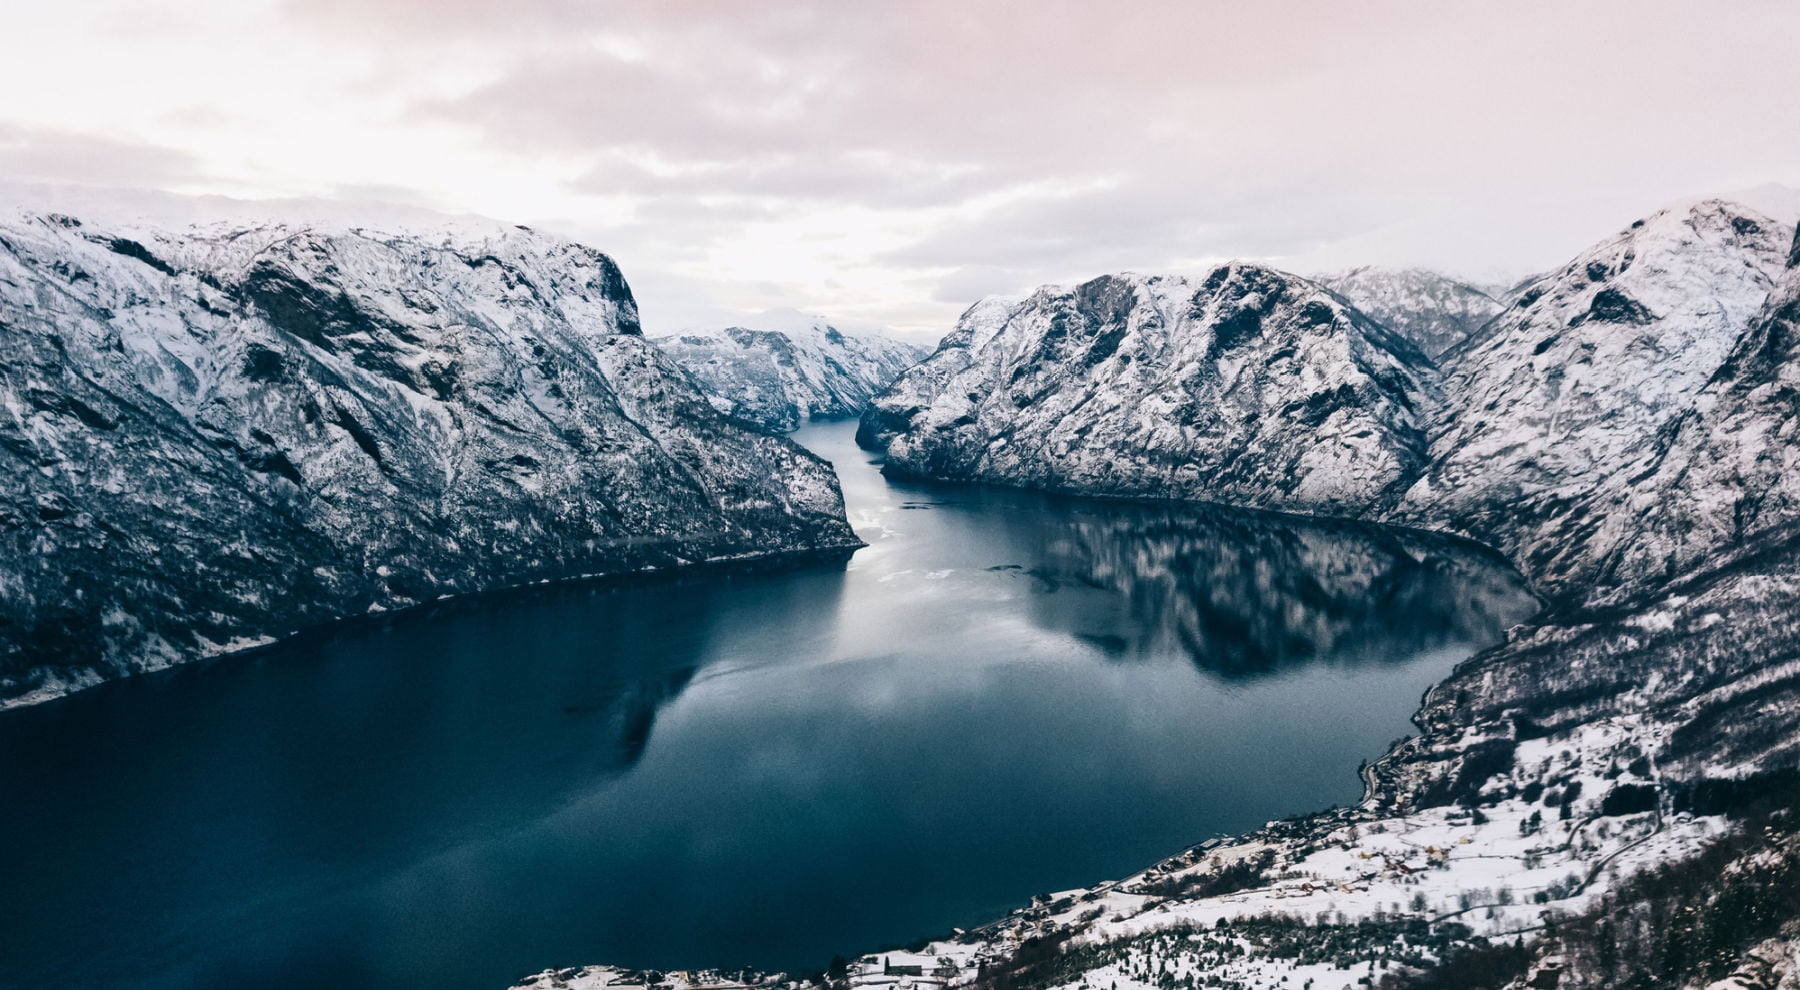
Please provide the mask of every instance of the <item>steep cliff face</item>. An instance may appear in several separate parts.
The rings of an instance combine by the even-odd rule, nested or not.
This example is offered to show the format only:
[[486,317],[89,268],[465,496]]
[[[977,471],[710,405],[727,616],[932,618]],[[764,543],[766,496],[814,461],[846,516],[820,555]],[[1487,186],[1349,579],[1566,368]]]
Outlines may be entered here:
[[[1446,371],[1432,429],[1431,460],[1420,477],[1363,502],[1328,509],[1468,534],[1508,555],[1548,598],[1551,606],[1537,622],[1462,668],[1432,696],[1422,715],[1423,739],[1384,766],[1393,775],[1376,792],[1403,810],[1439,799],[1472,748],[1530,733],[1568,733],[1622,718],[1666,735],[1655,755],[1671,775],[1756,771],[1791,763],[1800,747],[1800,564],[1800,251],[1791,228],[1736,204],[1712,200],[1656,213],[1527,286],[1510,309],[1440,358]],[[911,456],[907,443],[964,400],[964,384],[983,351],[1008,338],[1005,320],[975,320],[875,405],[903,429],[889,448]],[[1028,416],[987,423],[976,416],[982,435],[1004,437],[1036,428]],[[1154,452],[1180,461],[1194,456],[1163,431]],[[1221,430],[1241,442],[1263,427],[1244,416]],[[1145,452],[1108,434],[1109,449],[1128,464]],[[1194,489],[1164,482],[1154,494],[1194,495]],[[1303,394],[1300,376],[1280,380],[1291,399]],[[863,426],[877,440],[887,422],[872,415]],[[1202,497],[1247,501],[1230,489]],[[1079,364],[1065,382],[1083,381]],[[986,393],[970,387],[968,404]]]
[[1783,540],[1800,520],[1800,243],[1797,239],[1795,252],[1759,314],[1696,396],[1621,472],[1582,498],[1571,511],[1568,529],[1588,533],[1586,553],[1596,561],[1584,574],[1592,581],[1590,600],[1605,602],[1642,587],[1672,582],[1703,564],[1723,565],[1770,553],[1772,541]]
[[1532,284],[1506,313],[1489,323],[1480,335],[1444,354],[1446,408],[1430,445],[1430,466],[1398,502],[1393,519],[1458,530],[1499,549],[1552,593],[1587,580],[1599,558],[1586,544],[1591,532],[1569,510],[1598,486],[1613,488],[1662,431],[1685,415],[1758,311],[1786,260],[1792,231],[1736,204],[1713,200],[1652,215]]
[[1105,276],[1073,288],[1046,287],[1019,301],[987,300],[969,309],[937,351],[873,401],[859,428],[858,442],[887,449],[890,471],[951,480],[991,482],[1085,493],[1208,499],[1246,506],[1348,516],[1366,512],[1385,492],[1410,480],[1422,463],[1425,419],[1436,402],[1431,365],[1417,350],[1310,281],[1255,265],[1228,264],[1199,280],[1131,275]]
[[474,222],[386,229],[232,221],[185,229],[113,224],[55,214],[20,213],[0,220],[0,550],[0,703],[40,700],[99,680],[264,642],[311,623],[507,585],[747,554],[854,545],[830,467],[786,441],[753,433],[717,414],[676,366],[640,336],[633,299],[616,265],[595,250],[518,228]]
[[1490,319],[1505,309],[1505,304],[1487,290],[1426,269],[1399,269],[1365,266],[1315,279],[1376,321],[1407,340],[1435,362],[1446,351],[1470,338]]
[[1553,524],[1573,541],[1549,559],[1569,591],[1540,625],[1457,673],[1421,716],[1443,741],[1509,731],[1509,720],[1523,719],[1538,731],[1563,731],[1599,719],[1635,716],[1661,727],[1665,742],[1657,756],[1671,774],[1745,773],[1794,765],[1800,758],[1800,311],[1800,264],[1788,268],[1763,307],[1706,384],[1624,467],[1594,484]]
[[856,417],[861,414],[871,398],[924,356],[925,349],[883,336],[847,334],[825,324],[790,330],[752,330],[740,327],[706,331],[689,331],[655,339],[655,343],[680,364],[720,411],[779,432],[792,431],[809,419]]
[[1652,216],[1532,286],[1516,307],[1454,360],[1447,387],[1450,418],[1433,446],[1439,457],[1399,507],[1398,515],[1468,532],[1513,555],[1523,572],[1551,596],[1552,607],[1533,625],[1466,665],[1433,693],[1420,717],[1424,737],[1387,766],[1394,775],[1380,793],[1406,807],[1438,793],[1473,751],[1501,740],[1574,734],[1590,725],[1630,723],[1669,782],[1791,767],[1800,756],[1800,476],[1800,249],[1792,230],[1733,204],[1711,201]]

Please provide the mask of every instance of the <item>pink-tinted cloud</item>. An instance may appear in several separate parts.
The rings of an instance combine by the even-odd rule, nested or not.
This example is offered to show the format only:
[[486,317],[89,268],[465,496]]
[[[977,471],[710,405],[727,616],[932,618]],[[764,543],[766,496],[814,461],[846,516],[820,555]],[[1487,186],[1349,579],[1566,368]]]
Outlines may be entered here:
[[0,120],[0,178],[115,186],[159,187],[185,184],[203,177],[203,168],[195,156],[180,149],[100,135],[57,129],[18,126]]
[[[65,18],[45,4],[32,17],[44,30],[0,55],[21,80],[44,75],[32,53],[113,46],[60,81],[55,104],[22,93],[0,122],[30,134],[0,141],[0,170],[149,185],[211,186],[343,196],[375,194],[485,212],[582,235],[618,257],[636,282],[682,288],[645,313],[714,312],[792,292],[791,306],[946,323],[964,295],[1127,268],[1167,269],[1218,256],[1265,257],[1301,269],[1371,262],[1517,272],[1546,265],[1669,199],[1800,177],[1800,63],[1790,51],[1800,20],[1792,0],[1619,0],[1472,2],[1289,0],[897,0],[877,5],[828,0],[274,0],[270,5],[207,0],[98,0]],[[129,132],[151,143],[105,147],[76,139]]]

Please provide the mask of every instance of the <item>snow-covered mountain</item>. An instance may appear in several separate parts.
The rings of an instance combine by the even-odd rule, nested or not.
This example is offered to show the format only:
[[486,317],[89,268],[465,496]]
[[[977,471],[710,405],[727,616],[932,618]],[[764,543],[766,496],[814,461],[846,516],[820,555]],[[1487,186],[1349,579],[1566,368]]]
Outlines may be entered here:
[[[1418,720],[1425,732],[1378,766],[1372,799],[1412,815],[1451,796],[1492,816],[1533,779],[1560,787],[1585,778],[1603,797],[1578,801],[1565,826],[1545,833],[1577,850],[1593,842],[1580,828],[1598,820],[1607,831],[1634,827],[1641,837],[1616,860],[1598,848],[1582,859],[1587,878],[1562,910],[1578,920],[1538,949],[1539,958],[1556,958],[1562,987],[1623,986],[1631,973],[1670,965],[1663,947],[1712,926],[1714,976],[1738,968],[1741,978],[1708,984],[1715,987],[1788,986],[1800,977],[1800,936],[1792,899],[1759,907],[1755,919],[1708,917],[1720,902],[1755,898],[1763,888],[1791,891],[1800,860],[1800,834],[1791,815],[1773,828],[1760,825],[1758,808],[1793,801],[1800,745],[1800,400],[1800,236],[1790,235],[1792,247],[1772,291],[1697,388],[1671,403],[1666,420],[1616,467],[1592,467],[1566,501],[1545,504],[1536,519],[1546,552],[1529,557],[1549,570],[1532,575],[1561,596],[1541,620],[1463,666],[1430,694]],[[1636,889],[1599,873],[1607,862],[1619,875],[1661,867],[1684,882]],[[1692,858],[1702,842],[1678,837],[1703,822],[1705,833],[1736,832],[1706,860]],[[1738,248],[1760,272],[1764,251],[1752,231]],[[1678,252],[1712,256],[1718,241],[1695,235]],[[1680,319],[1709,327],[1717,311],[1691,304]],[[1704,203],[1690,221],[1698,234],[1720,211]],[[1621,406],[1635,396],[1626,378],[1609,385]],[[1667,926],[1651,919],[1676,913],[1696,920]],[[1725,221],[1761,221],[1727,205]]]
[[1589,541],[1605,565],[1591,576],[1599,596],[1607,600],[1645,585],[1692,572],[1701,564],[1726,565],[1769,550],[1771,540],[1792,540],[1794,524],[1800,521],[1800,240],[1798,236],[1786,269],[1758,315],[1690,405],[1617,476],[1622,483],[1602,486],[1585,496],[1572,515],[1576,526],[1593,531]]
[[1473,335],[1480,327],[1506,307],[1493,292],[1423,268],[1396,269],[1366,266],[1319,277],[1315,280],[1344,297],[1365,314],[1411,342],[1433,361],[1446,351]]
[[884,336],[845,333],[823,322],[785,330],[754,330],[741,327],[686,332],[654,338],[654,342],[686,369],[720,411],[780,432],[792,431],[808,419],[847,418],[860,415],[871,397],[926,355],[925,349]]
[[1566,510],[1598,487],[1624,482],[1626,467],[1654,443],[1663,429],[1684,415],[1758,312],[1787,259],[1793,229],[1737,204],[1712,200],[1654,213],[1530,285],[1511,308],[1475,338],[1444,354],[1446,408],[1432,439],[1430,464],[1423,476],[1406,491],[1393,518],[1467,533],[1507,554],[1532,578],[1550,589],[1579,584],[1600,561]]
[[19,210],[0,218],[0,479],[0,704],[47,698],[102,679],[266,642],[312,623],[501,586],[718,558],[855,545],[830,466],[787,441],[753,432],[717,413],[673,362],[640,335],[635,304],[617,266],[598,251],[524,229],[475,220],[359,227],[326,222],[223,220],[187,227]]
[[[1570,542],[1549,560],[1567,597],[1557,616],[1487,661],[1458,674],[1470,703],[1437,706],[1431,715],[1449,725],[1481,725],[1522,713],[1548,727],[1639,712],[1668,735],[1659,758],[1692,774],[1776,768],[1800,760],[1800,349],[1800,245],[1799,241],[1775,289],[1705,384],[1618,468],[1606,471],[1544,522],[1544,531]],[[1544,702],[1564,692],[1582,699],[1580,706]]]
[[1199,498],[1245,506],[1341,515],[1364,514],[1384,493],[1410,479],[1422,465],[1427,417],[1436,403],[1430,364],[1413,346],[1365,317],[1335,294],[1302,278],[1255,265],[1222,264],[1200,280],[1130,274],[1104,276],[1075,287],[1045,287],[1022,299],[986,299],[969,308],[935,353],[874,399],[859,428],[859,443],[887,449],[889,471],[951,480],[982,481],[1096,494]]

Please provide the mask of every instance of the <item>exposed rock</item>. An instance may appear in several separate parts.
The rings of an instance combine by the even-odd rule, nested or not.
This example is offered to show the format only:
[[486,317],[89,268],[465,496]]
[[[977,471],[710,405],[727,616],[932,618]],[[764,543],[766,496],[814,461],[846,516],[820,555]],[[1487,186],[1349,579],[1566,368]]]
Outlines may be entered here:
[[1626,467],[1579,499],[1561,530],[1586,534],[1582,553],[1595,563],[1577,571],[1589,582],[1588,599],[1603,602],[1640,587],[1665,585],[1706,566],[1727,566],[1768,551],[1772,541],[1783,540],[1800,516],[1800,268],[1797,256],[1770,295],[1761,312],[1687,408],[1670,420],[1654,441],[1641,448]]
[[1605,552],[1588,544],[1594,519],[1570,510],[1597,488],[1619,486],[1662,431],[1686,415],[1758,311],[1786,260],[1792,231],[1734,204],[1713,200],[1652,215],[1537,281],[1480,335],[1444,354],[1446,407],[1431,444],[1429,469],[1402,497],[1392,519],[1464,532],[1502,551],[1547,591],[1558,593],[1591,579]]
[[[1752,789],[1800,766],[1800,317],[1800,248],[1790,229],[1733,204],[1709,201],[1652,216],[1524,289],[1510,309],[1470,340],[1444,353],[1443,405],[1428,471],[1388,508],[1377,502],[1366,514],[1469,533],[1509,554],[1553,601],[1544,615],[1465,664],[1429,694],[1418,720],[1422,732],[1367,769],[1368,799],[1356,810],[1269,829],[1246,843],[1273,848],[1289,870],[1356,829],[1426,828],[1453,817],[1469,829],[1510,814],[1504,832],[1535,835],[1545,816],[1520,810],[1557,783],[1584,773],[1606,789],[1558,827],[1563,845],[1538,844],[1525,861],[1554,850],[1583,867],[1533,895],[1563,911],[1604,910],[1603,902],[1582,899],[1609,881],[1697,851],[1691,835],[1730,826],[1673,814],[1678,802],[1713,787]],[[1792,940],[1747,947],[1738,981],[1758,986],[1792,977],[1781,965]],[[891,430],[916,432],[921,412],[880,399],[890,418],[864,419],[872,440]],[[1157,904],[1155,913],[1202,918],[1250,909],[1215,899]],[[947,366],[945,375],[916,385],[912,394],[941,405],[929,386],[954,394],[959,367]],[[1268,907],[1291,912],[1296,895],[1275,884]],[[1079,930],[1088,940],[1111,936],[1110,924],[1094,920]],[[1610,853],[1596,835],[1628,835],[1643,830]],[[1479,923],[1479,916],[1453,910],[1438,918]],[[1743,862],[1764,855],[1752,833]],[[1170,876],[1183,868],[1178,859],[1150,871]],[[1607,985],[1564,971],[1570,985]],[[1506,917],[1507,905],[1489,903],[1487,918]],[[1070,971],[1064,983],[1105,975]],[[1357,891],[1341,884],[1341,911]]]
[[1426,416],[1435,403],[1430,364],[1415,348],[1310,281],[1266,268],[1236,263],[1218,267],[1196,283],[1170,277],[1105,276],[1075,287],[1046,287],[1021,300],[988,299],[970,308],[937,351],[874,400],[858,431],[859,443],[888,449],[888,471],[956,481],[982,481],[1091,494],[1198,498],[1244,506],[1336,515],[1362,514],[1421,467]]
[[1432,695],[1420,720],[1451,752],[1457,740],[1519,731],[1556,732],[1604,717],[1643,715],[1664,726],[1666,742],[1658,758],[1675,777],[1767,770],[1800,763],[1800,434],[1800,272],[1789,270],[1706,384],[1628,462],[1598,479],[1559,512],[1543,519],[1544,532],[1567,542],[1548,547],[1526,573],[1565,593],[1538,627],[1464,666]]
[[23,212],[0,224],[0,557],[0,704],[40,700],[104,679],[261,643],[325,620],[502,586],[735,556],[855,545],[830,467],[787,441],[754,433],[716,413],[674,364],[640,336],[635,303],[616,265],[595,250],[521,229],[470,221],[425,229],[230,222],[183,230],[125,226]]
[[1766,939],[1744,954],[1742,960],[1726,978],[1707,985],[1706,990],[1800,990],[1800,931],[1788,936]]

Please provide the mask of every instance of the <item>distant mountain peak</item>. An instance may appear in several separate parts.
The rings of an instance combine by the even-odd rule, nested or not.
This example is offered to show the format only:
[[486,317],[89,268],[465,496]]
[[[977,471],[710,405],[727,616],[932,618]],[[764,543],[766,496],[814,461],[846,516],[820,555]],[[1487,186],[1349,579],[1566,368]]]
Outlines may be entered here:
[[847,334],[820,320],[808,326],[784,330],[753,329],[739,326],[677,333],[656,338],[654,342],[684,368],[718,410],[776,432],[792,431],[809,419],[858,417],[871,397],[926,354],[923,348],[879,334]]
[[1069,285],[1044,286],[1016,301],[985,300],[968,309],[937,351],[876,398],[858,430],[860,442],[887,449],[889,471],[957,480],[984,481],[1096,494],[1178,496],[1314,513],[1355,513],[1419,467],[1424,447],[1421,410],[1434,402],[1429,364],[1415,348],[1321,286],[1298,276],[1248,262],[1228,262],[1195,279],[1124,272]]
[[1562,528],[1569,501],[1599,484],[1608,486],[1664,427],[1686,413],[1758,313],[1785,264],[1793,239],[1792,227],[1735,202],[1711,198],[1671,206],[1638,220],[1525,286],[1519,297],[1476,336],[1443,355],[1449,406],[1431,448],[1431,465],[1397,508],[1403,521],[1454,526],[1525,562],[1548,584],[1569,580],[1547,560],[1558,555],[1583,568],[1594,562]]
[[1426,268],[1388,268],[1377,266],[1362,266],[1318,277],[1318,281],[1347,299],[1364,313],[1411,342],[1433,360],[1475,333],[1481,326],[1506,307],[1495,292]]

